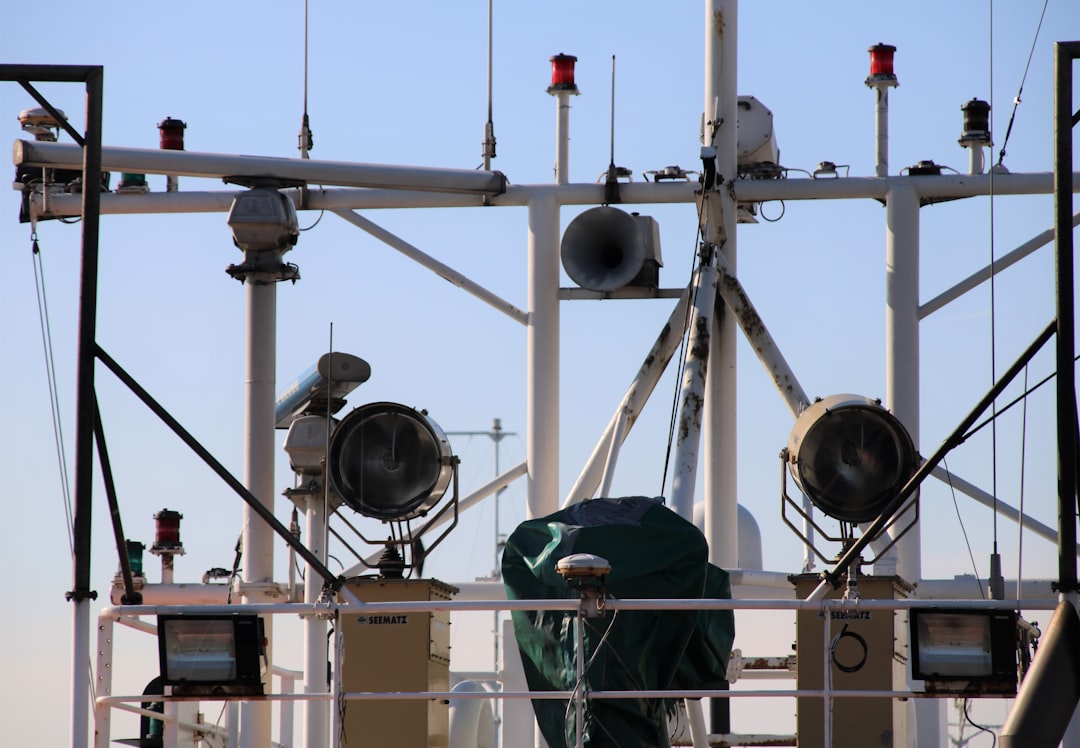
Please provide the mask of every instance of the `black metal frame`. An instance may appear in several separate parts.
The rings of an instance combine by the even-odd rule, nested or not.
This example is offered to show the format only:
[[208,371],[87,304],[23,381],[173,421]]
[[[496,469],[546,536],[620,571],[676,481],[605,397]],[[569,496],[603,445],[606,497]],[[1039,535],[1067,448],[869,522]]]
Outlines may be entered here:
[[[0,64],[0,81],[17,81],[83,149],[82,234],[77,370],[75,457],[75,504],[73,526],[74,587],[66,594],[67,599],[77,604],[97,598],[97,592],[91,588],[91,536],[93,480],[93,446],[97,439],[125,589],[125,602],[134,603],[140,600],[134,589],[104,437],[97,405],[95,383],[95,362],[99,359],[197,454],[324,579],[331,590],[339,588],[345,579],[334,574],[298,540],[234,477],[113,360],[96,343],[96,328],[101,190],[88,188],[99,183],[96,176],[92,181],[87,175],[100,175],[102,167],[103,66],[21,65]],[[80,135],[61,113],[30,82],[84,82],[86,87],[86,134]]]

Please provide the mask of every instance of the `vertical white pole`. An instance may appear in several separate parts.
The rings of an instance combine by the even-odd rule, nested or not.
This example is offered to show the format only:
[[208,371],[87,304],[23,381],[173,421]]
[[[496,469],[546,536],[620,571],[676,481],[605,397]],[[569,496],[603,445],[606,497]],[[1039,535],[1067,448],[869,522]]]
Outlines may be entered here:
[[[886,406],[910,432],[917,450],[919,445],[919,331],[918,312],[919,238],[919,199],[913,188],[906,186],[894,186],[887,192],[886,213],[887,228],[886,245]],[[913,585],[921,580],[921,551],[920,528],[916,525],[896,546],[896,573]]]
[[875,117],[876,141],[875,173],[877,177],[888,177],[888,84],[878,83],[872,86],[875,90],[876,104]]
[[559,272],[559,207],[553,193],[540,193],[528,203],[528,300],[527,355],[528,360],[526,448],[527,456],[527,519],[548,515],[558,509],[559,389],[559,317],[558,294]]
[[83,748],[87,745],[90,708],[88,688],[90,648],[89,633],[91,622],[90,599],[80,599],[73,602],[72,683],[72,726],[71,745],[75,748]]
[[[304,659],[304,693],[325,693],[327,689],[327,621],[312,615],[304,619],[305,652]],[[308,497],[306,509],[307,540],[309,549],[325,566],[327,558],[326,536],[327,530],[327,518],[325,508],[325,497],[321,494]],[[305,728],[305,748],[326,748],[329,744],[330,703],[325,701],[310,700],[304,702]],[[321,592],[321,576],[308,564],[304,579],[304,603],[313,606],[317,601]]]
[[[710,550],[710,561],[724,568],[736,568],[738,559],[737,452],[736,421],[737,412],[736,353],[737,326],[734,315],[721,305],[715,318],[709,363],[704,416],[704,445],[705,531]],[[706,120],[719,113],[720,122],[711,141],[717,150],[717,172],[727,183],[735,178],[737,170],[737,0],[706,0],[705,75]],[[729,192],[725,188],[719,193],[726,239],[721,249],[733,272],[737,269],[736,236],[736,206]],[[709,145],[710,132],[706,129],[704,145]]]
[[555,180],[556,184],[564,185],[569,183],[568,169],[569,155],[569,103],[571,92],[567,90],[556,91],[557,111],[556,136],[557,144],[555,171]]
[[[112,695],[112,665],[115,618],[100,617],[97,638],[96,691],[97,697],[107,697]],[[111,707],[95,705],[94,710],[94,748],[108,748],[111,742]]]
[[975,143],[968,146],[969,154],[969,174],[974,175],[982,174],[984,169],[984,157],[983,146]]
[[706,394],[707,369],[715,342],[716,285],[719,273],[711,262],[700,269],[695,277],[696,295],[681,383],[671,502],[672,509],[681,517],[692,522],[703,417],[709,398]]
[[[245,486],[271,512],[274,507],[273,466],[274,462],[276,326],[276,285],[272,277],[254,273],[246,281],[248,333],[245,397]],[[273,531],[254,511],[245,505],[242,524],[243,584],[268,586],[273,580]],[[249,701],[241,706],[241,741],[244,748],[263,748],[271,743],[271,706],[269,702]],[[245,261],[256,266],[280,262],[280,255],[272,251],[245,251]],[[259,603],[271,601],[267,593],[249,585],[243,596],[245,603]],[[272,649],[272,618],[266,617],[265,624],[268,660]],[[268,673],[272,663],[268,661]]]
[[[709,356],[704,419],[704,529],[709,548],[709,561],[723,568],[735,568],[738,564],[737,433],[736,324],[734,315],[721,303],[714,318]],[[716,117],[714,130],[705,129],[703,145],[716,147],[716,173],[729,184],[737,175],[737,72],[738,4],[736,0],[706,0],[705,51],[705,118]],[[734,274],[737,269],[737,226],[736,207],[729,191],[722,188],[719,192],[720,215],[709,218],[722,220],[726,239],[720,249]],[[730,730],[730,700],[711,700],[709,728],[717,731]]]
[[[893,185],[886,194],[886,406],[908,430],[918,450],[919,444],[919,323],[918,317],[919,265],[919,197],[911,186]],[[896,706],[915,716],[914,723],[909,720],[905,746],[940,745],[944,734],[944,702],[937,700],[915,700],[914,704]],[[917,585],[921,580],[921,529],[917,523],[898,543],[883,562],[875,566],[875,573],[888,572],[891,562],[895,562],[895,573],[911,584]],[[911,517],[910,509],[897,526],[906,527]]]
[[[584,635],[584,615],[580,607],[575,622],[576,641],[575,664],[575,687],[574,691],[575,703],[575,748],[584,748],[584,687],[583,680],[585,672],[584,659],[585,640]],[[582,598],[581,607],[586,603]]]

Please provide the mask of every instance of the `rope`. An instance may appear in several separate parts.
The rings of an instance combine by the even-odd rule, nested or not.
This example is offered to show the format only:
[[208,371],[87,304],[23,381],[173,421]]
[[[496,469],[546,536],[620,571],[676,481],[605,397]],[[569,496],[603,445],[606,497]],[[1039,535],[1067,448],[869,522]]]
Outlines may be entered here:
[[[990,181],[990,204],[989,223],[990,235],[989,254],[990,332],[990,351],[991,387],[996,381],[996,343],[995,264],[995,203],[994,174],[991,168]],[[997,466],[997,432],[996,399],[991,405],[992,422],[991,427],[991,459],[993,510],[993,553],[996,557],[998,547],[998,513]],[[989,4],[989,59],[991,102],[991,111],[993,111],[993,2]]]
[[69,484],[69,473],[66,460],[55,364],[51,334],[51,325],[49,319],[43,261],[35,227],[31,232],[31,247],[39,318],[49,394],[51,415],[54,433],[54,440],[60,476],[62,498],[64,504],[69,545],[69,552],[74,555],[72,499]]

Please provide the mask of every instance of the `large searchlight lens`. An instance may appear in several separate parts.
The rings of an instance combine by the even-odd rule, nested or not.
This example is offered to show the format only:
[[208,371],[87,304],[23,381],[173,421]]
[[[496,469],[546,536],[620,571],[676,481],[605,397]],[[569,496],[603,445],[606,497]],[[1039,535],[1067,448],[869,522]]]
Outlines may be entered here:
[[877,518],[913,473],[916,466],[916,453],[911,438],[898,419],[876,401],[856,395],[835,395],[814,403],[797,419],[788,442],[788,466],[795,481],[814,506],[827,515],[841,521],[856,523],[868,522]]
[[453,474],[453,461],[448,440],[442,430],[426,414],[400,404],[381,402],[361,406],[344,418],[331,437],[329,457],[329,475],[335,490],[346,505],[366,516],[383,520],[406,520],[425,515],[445,493]]

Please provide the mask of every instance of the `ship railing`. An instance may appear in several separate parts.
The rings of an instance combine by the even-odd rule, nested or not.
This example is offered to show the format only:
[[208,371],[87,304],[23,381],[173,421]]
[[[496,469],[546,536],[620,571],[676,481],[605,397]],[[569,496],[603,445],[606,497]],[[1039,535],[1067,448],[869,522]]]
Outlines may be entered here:
[[[108,748],[111,742],[111,717],[114,709],[175,723],[206,733],[232,737],[227,744],[238,745],[235,738],[236,719],[230,719],[226,730],[204,723],[185,723],[174,715],[144,709],[140,705],[149,702],[173,703],[192,700],[188,697],[165,694],[118,695],[113,693],[115,625],[157,635],[157,627],[139,618],[145,616],[192,614],[234,614],[238,612],[268,616],[317,616],[329,619],[339,616],[447,612],[581,611],[580,599],[544,600],[452,600],[364,603],[295,603],[224,605],[127,605],[106,607],[99,614],[94,706],[95,748]],[[433,700],[564,700],[580,704],[588,700],[649,698],[697,702],[701,699],[821,698],[824,712],[824,745],[832,745],[831,717],[834,699],[932,699],[955,698],[954,693],[905,690],[843,690],[831,687],[830,646],[832,637],[831,626],[823,626],[822,659],[822,689],[652,690],[487,691],[339,692],[295,693],[295,682],[303,677],[302,672],[274,666],[272,672],[279,679],[279,690],[250,699],[281,704],[279,730],[284,737],[293,734],[292,704],[314,701]],[[1054,610],[1056,598],[1006,600],[845,599],[800,600],[784,599],[606,599],[606,611],[700,611],[705,610],[817,612],[829,620],[831,612],[874,611],[902,611],[914,608],[981,611],[998,610]],[[227,701],[225,709],[234,710],[243,699],[204,698],[205,702]],[[340,653],[335,652],[332,673],[340,672]],[[273,745],[285,748],[293,743],[287,739]]]

